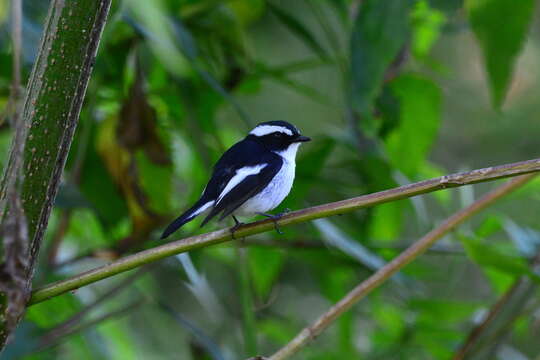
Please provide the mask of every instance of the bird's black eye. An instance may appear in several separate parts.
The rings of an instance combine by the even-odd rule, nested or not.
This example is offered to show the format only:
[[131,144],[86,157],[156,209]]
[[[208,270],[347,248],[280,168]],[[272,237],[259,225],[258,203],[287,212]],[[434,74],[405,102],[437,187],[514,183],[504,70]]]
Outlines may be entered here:
[[278,132],[277,132],[273,134],[273,137],[277,138],[281,138],[282,137],[282,133]]

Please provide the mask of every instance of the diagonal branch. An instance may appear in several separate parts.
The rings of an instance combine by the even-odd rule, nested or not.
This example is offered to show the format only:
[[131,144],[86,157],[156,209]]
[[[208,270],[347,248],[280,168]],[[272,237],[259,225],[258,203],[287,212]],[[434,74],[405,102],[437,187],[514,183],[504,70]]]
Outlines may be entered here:
[[529,174],[512,180],[497,188],[469,206],[459,211],[447,219],[439,226],[431,231],[374,274],[358,285],[325,313],[320,316],[313,324],[305,328],[286,345],[267,360],[283,360],[293,355],[333,323],[336,319],[369,293],[378,287],[394,274],[423,253],[434,243],[463,222],[504,196],[523,185],[535,177],[535,174]]
[[[470,358],[483,359],[491,358],[495,355],[491,353],[496,351],[503,342],[501,338],[508,334],[508,330],[519,315],[520,315],[528,300],[535,295],[535,290],[539,285],[529,277],[524,275],[517,279],[514,283],[498,300],[490,309],[488,313],[481,322],[474,327],[468,335],[464,342],[456,352],[452,360],[462,360]],[[531,265],[531,269],[536,272],[540,270],[540,251],[535,257]]]
[[39,339],[40,347],[46,344],[53,343],[55,339],[59,338],[71,332],[90,312],[103,303],[118,295],[124,290],[134,283],[135,280],[140,276],[144,274],[154,267],[150,265],[148,266],[139,268],[136,272],[132,273],[116,285],[105,292],[98,297],[92,302],[87,305],[81,310],[68,319],[50,329]]
[[[540,158],[516,163],[475,170],[468,172],[449,175],[345,200],[321,205],[289,213],[283,216],[278,222],[281,227],[339,214],[351,212],[358,209],[406,198],[438,190],[531,173],[540,171]],[[34,291],[28,305],[37,304],[50,298],[146,264],[180,253],[233,240],[229,228],[216,231],[190,237],[153,248],[122,258],[111,263],[88,271],[68,279],[49,284]],[[274,223],[272,219],[267,219],[242,226],[235,231],[235,237],[240,238],[269,231],[274,229]]]

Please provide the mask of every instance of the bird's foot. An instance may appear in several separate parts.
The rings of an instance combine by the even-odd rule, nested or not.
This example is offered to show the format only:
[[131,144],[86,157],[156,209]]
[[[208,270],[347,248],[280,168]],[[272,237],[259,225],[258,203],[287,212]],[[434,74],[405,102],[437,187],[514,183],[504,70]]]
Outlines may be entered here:
[[231,233],[233,239],[236,240],[235,233],[238,229],[239,228],[243,225],[245,224],[241,222],[234,216],[232,216],[235,222],[235,225],[230,229]]
[[272,220],[274,224],[275,229],[278,234],[283,235],[283,231],[281,230],[277,221],[282,218],[282,216],[290,212],[290,209],[286,209],[282,212],[274,215],[265,213],[256,213],[259,215],[264,216]]

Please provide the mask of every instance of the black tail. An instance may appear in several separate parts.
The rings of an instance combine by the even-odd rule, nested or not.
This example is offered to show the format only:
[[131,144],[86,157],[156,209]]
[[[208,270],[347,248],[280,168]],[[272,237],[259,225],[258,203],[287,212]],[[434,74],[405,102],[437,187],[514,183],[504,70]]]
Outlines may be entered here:
[[214,201],[205,198],[201,198],[194,206],[189,209],[167,226],[167,227],[159,239],[164,239],[166,238],[185,224],[192,220],[199,215],[205,210],[209,208],[213,205]]

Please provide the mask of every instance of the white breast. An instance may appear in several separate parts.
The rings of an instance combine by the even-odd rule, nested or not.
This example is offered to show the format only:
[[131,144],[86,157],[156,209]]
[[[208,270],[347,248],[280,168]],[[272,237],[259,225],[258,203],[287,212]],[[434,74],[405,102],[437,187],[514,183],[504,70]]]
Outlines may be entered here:
[[240,208],[235,211],[235,215],[247,216],[270,211],[277,207],[285,198],[289,193],[293,185],[295,174],[295,157],[300,143],[294,143],[285,151],[278,153],[283,158],[283,164],[280,170],[267,186],[267,187],[255,196],[244,203]]

